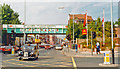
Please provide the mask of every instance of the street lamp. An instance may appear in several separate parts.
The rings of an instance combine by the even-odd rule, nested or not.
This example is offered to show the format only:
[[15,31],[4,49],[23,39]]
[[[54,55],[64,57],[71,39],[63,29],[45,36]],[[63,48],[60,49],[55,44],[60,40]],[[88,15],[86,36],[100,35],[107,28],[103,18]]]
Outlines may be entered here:
[[[73,15],[73,45],[74,43],[74,13]],[[59,9],[64,9],[66,7],[62,6],[60,7],[57,8]]]
[[112,42],[112,62],[114,65],[114,53],[113,40],[113,28],[112,15],[112,9],[113,11],[112,7],[113,7],[112,5],[113,3],[112,4],[113,0],[112,0],[111,5],[111,34],[112,38],[111,36]]
[[[24,22],[26,22],[26,0],[25,0],[24,5]],[[25,45],[26,38],[25,40],[26,37],[25,30],[25,23],[23,23],[24,27],[24,45]]]

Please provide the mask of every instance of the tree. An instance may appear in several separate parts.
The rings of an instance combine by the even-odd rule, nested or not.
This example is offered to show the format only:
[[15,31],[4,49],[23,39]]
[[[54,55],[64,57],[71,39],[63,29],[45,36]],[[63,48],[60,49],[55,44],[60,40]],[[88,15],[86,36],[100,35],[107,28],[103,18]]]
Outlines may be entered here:
[[115,22],[116,25],[117,23],[120,27],[120,19],[119,17],[118,21]]
[[[86,37],[86,35],[82,35],[82,29],[86,29],[86,27],[83,27],[83,23],[77,22],[78,23],[74,23],[74,40],[77,38],[85,39]],[[71,35],[71,39],[73,39],[73,20],[71,20],[73,19],[69,20],[68,29],[67,27],[66,35],[70,35],[69,34]]]
[[15,13],[13,9],[11,9],[10,5],[6,4],[2,4],[4,5],[0,6],[0,12],[1,10],[0,15],[0,23],[3,24],[21,24],[21,23],[18,17],[19,17],[19,15],[16,11]]

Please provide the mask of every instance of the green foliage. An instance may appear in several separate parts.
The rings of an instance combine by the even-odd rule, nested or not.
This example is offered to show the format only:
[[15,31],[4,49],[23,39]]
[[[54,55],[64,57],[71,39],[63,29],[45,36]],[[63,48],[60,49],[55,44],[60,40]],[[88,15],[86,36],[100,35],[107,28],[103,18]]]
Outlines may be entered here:
[[15,13],[13,9],[11,9],[10,5],[6,4],[4,4],[0,6],[0,12],[1,10],[0,15],[0,23],[3,24],[21,24],[21,23],[18,17],[19,17],[19,15],[16,11]]
[[[82,35],[82,29],[85,29],[85,27],[83,27],[83,24],[79,22],[78,23],[74,23],[74,39],[78,38],[85,39],[86,37],[86,35]],[[71,39],[73,39],[73,20],[70,20],[68,26],[66,33],[66,35],[71,34]]]
[[120,27],[120,19],[119,17],[118,21],[115,22],[116,25],[117,23]]
[[[96,38],[94,39],[92,39],[92,45],[95,46],[97,42],[97,38],[96,40],[97,37],[103,38],[103,30],[102,19],[101,21],[100,17],[98,17],[97,20],[93,21],[89,24],[88,25],[88,34],[89,40],[88,42],[89,46],[90,49],[91,45],[91,31],[94,32],[96,32]],[[105,23],[104,21],[105,29],[105,42],[106,44],[104,45],[110,48],[111,48],[111,22],[110,21],[106,21]],[[86,35],[82,35],[82,29],[86,29],[86,27],[83,27],[83,23],[77,22],[79,23],[74,23],[74,27],[75,27],[74,31],[75,35],[75,38],[79,38],[82,39],[86,38]],[[66,34],[71,34],[71,40],[73,36],[73,20],[70,20],[69,24],[68,25],[68,29]],[[113,29],[114,33],[113,31],[114,38],[115,37],[116,29],[115,31],[115,26],[114,25],[116,24],[113,23]],[[85,46],[86,44],[86,42],[82,42],[84,43],[80,43]],[[118,22],[115,23],[120,23],[120,19],[119,17]],[[100,41],[103,42],[103,41],[104,40]],[[115,45],[115,40],[114,43]]]

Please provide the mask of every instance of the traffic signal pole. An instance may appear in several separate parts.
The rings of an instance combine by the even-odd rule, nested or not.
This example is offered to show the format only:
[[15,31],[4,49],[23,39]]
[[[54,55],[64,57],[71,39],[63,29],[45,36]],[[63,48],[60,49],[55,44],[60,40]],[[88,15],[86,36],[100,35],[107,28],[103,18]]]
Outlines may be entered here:
[[93,55],[92,43],[92,30],[91,33],[91,55]]

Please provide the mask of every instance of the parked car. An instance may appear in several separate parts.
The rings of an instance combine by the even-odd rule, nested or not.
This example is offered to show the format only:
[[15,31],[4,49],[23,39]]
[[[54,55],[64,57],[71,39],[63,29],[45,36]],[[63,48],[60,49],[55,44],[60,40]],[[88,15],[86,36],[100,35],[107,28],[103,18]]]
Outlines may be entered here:
[[41,48],[45,48],[45,44],[40,44],[39,47]]
[[12,49],[11,46],[5,46],[5,49],[4,47],[2,51],[4,54],[7,53],[11,54]]
[[51,45],[49,44],[45,44],[45,49],[51,49]]
[[0,52],[4,52],[3,51],[5,48],[5,46],[0,46]]
[[64,48],[59,44],[57,45],[56,45],[55,49],[58,50],[62,50]]
[[28,45],[21,46],[22,49],[23,50],[18,52],[18,56],[19,60],[26,59],[31,59],[29,58],[38,59],[39,52],[38,51],[38,46],[35,44],[32,45],[32,43],[29,47]]

